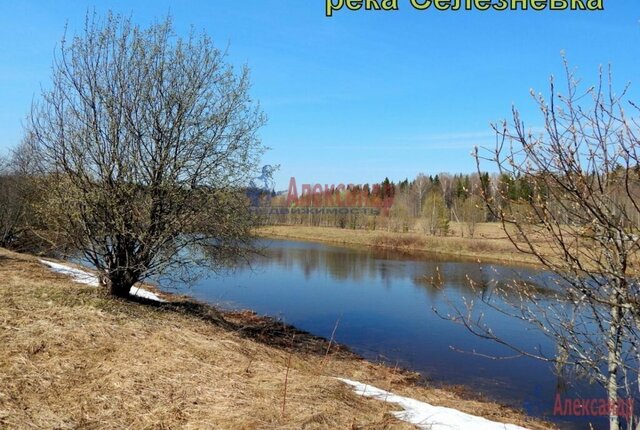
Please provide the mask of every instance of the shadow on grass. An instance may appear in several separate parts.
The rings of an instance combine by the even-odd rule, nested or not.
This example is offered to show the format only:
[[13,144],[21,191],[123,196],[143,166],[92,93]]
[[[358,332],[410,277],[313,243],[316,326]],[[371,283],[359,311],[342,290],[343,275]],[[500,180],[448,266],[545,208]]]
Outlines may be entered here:
[[228,321],[235,325],[235,331],[246,338],[274,347],[314,355],[324,355],[328,353],[345,357],[358,357],[345,346],[296,328],[273,318],[258,315],[251,311],[223,312],[223,314]]
[[269,346],[285,350],[293,350],[297,352],[315,355],[326,355],[328,352],[333,355],[354,358],[358,356],[351,352],[347,347],[328,340],[284,323],[274,318],[259,315],[251,311],[222,311],[213,306],[188,299],[182,299],[163,303],[133,296],[128,300],[130,301],[152,307],[165,312],[173,312],[194,317],[229,331],[233,331],[241,336]]

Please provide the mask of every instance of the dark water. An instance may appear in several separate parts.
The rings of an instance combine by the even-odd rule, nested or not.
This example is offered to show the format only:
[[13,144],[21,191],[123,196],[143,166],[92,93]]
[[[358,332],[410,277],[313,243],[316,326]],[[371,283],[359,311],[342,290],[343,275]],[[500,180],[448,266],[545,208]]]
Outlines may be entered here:
[[[338,320],[335,339],[368,359],[382,361],[417,371],[435,383],[465,385],[475,392],[525,410],[533,416],[552,415],[558,382],[548,364],[526,357],[495,359],[482,356],[501,357],[514,356],[514,352],[492,341],[480,339],[463,327],[437,315],[434,308],[444,314],[453,313],[455,307],[464,308],[465,299],[478,298],[470,288],[468,278],[487,286],[487,292],[497,282],[506,282],[515,278],[526,279],[543,288],[550,276],[534,270],[515,266],[487,265],[428,256],[408,257],[395,252],[345,248],[313,243],[269,240],[265,242],[264,255],[231,273],[202,280],[186,292],[200,300],[234,308],[249,308],[261,314],[279,317],[286,322],[317,335],[329,338]],[[478,305],[492,329],[502,337],[533,351],[537,348],[552,356],[554,349],[549,340],[528,326],[489,308]],[[588,428],[587,422],[594,422],[596,428],[603,428],[604,420],[547,416],[564,428]],[[604,397],[597,388],[581,386],[564,393],[564,397]]]

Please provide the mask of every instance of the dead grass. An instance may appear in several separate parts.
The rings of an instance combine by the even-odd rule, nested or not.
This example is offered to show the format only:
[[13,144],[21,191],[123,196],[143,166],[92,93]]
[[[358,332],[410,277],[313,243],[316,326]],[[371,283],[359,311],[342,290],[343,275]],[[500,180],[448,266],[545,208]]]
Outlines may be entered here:
[[265,237],[294,239],[361,246],[371,246],[399,250],[406,253],[429,253],[466,259],[479,260],[486,262],[505,262],[532,265],[539,263],[533,256],[518,252],[506,236],[498,223],[489,223],[479,224],[476,228],[476,232],[473,238],[460,236],[462,227],[452,222],[452,233],[445,237],[422,234],[416,232],[398,233],[379,231],[343,229],[328,227],[287,226],[274,226],[264,227],[258,230],[257,234]]
[[424,238],[421,238],[414,235],[394,235],[382,234],[372,238],[371,245],[377,247],[390,248],[400,250],[407,250],[423,248],[425,246],[425,242]]
[[[101,289],[73,283],[43,267],[35,258],[0,250],[0,428],[168,429],[173,428],[198,429],[395,429],[412,428],[389,415],[393,405],[359,397],[332,377],[340,376],[366,382],[426,401],[459,409],[495,420],[506,420],[537,429],[548,428],[511,410],[494,404],[462,399],[450,392],[412,385],[413,374],[394,370],[358,359],[340,347],[333,350],[326,361],[327,342],[307,334],[296,334],[297,343],[288,343],[294,330],[250,313],[221,316],[215,309],[178,298],[164,306],[111,299]],[[288,368],[286,408],[282,415],[284,385]]]

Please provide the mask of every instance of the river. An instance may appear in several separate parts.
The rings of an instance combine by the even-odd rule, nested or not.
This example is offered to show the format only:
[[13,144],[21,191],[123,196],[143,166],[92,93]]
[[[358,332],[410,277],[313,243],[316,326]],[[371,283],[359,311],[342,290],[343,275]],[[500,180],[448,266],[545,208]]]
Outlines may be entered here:
[[[417,371],[434,384],[463,385],[473,392],[554,421],[561,428],[588,428],[584,418],[553,416],[553,410],[559,381],[548,363],[526,357],[513,358],[514,352],[492,341],[479,338],[463,326],[446,318],[446,314],[455,314],[455,309],[464,309],[467,301],[473,299],[478,303],[477,294],[469,286],[470,279],[485,286],[487,294],[495,284],[519,278],[543,288],[551,276],[531,268],[464,261],[430,255],[406,256],[399,252],[341,247],[315,243],[278,240],[261,240],[262,255],[229,272],[205,278],[183,291],[199,300],[229,308],[251,309],[261,314],[277,317],[287,323],[328,339],[335,328],[335,339],[371,361],[379,361]],[[476,311],[482,311],[486,322],[500,336],[528,349],[553,355],[554,347],[550,340],[523,323],[480,303]],[[599,390],[583,385],[563,393],[563,398],[603,396]],[[605,420],[595,420],[596,428],[604,427]]]

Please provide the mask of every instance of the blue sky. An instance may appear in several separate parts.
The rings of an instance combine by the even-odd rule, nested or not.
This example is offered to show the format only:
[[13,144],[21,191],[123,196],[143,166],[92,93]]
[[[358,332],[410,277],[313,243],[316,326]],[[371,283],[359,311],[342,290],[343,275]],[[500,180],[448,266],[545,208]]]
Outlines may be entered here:
[[532,128],[540,124],[528,89],[547,91],[549,74],[562,74],[561,50],[588,84],[595,80],[599,64],[613,64],[616,84],[620,87],[631,81],[636,86],[631,94],[640,94],[640,0],[604,0],[605,12],[562,11],[454,12],[418,11],[411,8],[408,0],[399,0],[400,12],[339,11],[331,18],[324,17],[325,0],[255,0],[51,1],[13,2],[1,0],[0,9],[0,154],[20,141],[23,121],[33,99],[49,81],[52,57],[67,22],[71,33],[80,30],[87,10],[112,11],[129,15],[141,25],[171,12],[177,32],[184,35],[191,26],[207,32],[220,47],[229,47],[229,61],[237,65],[248,64],[252,71],[253,93],[270,119],[260,135],[270,149],[264,162],[282,166],[275,176],[277,189],[286,188],[292,175],[301,183],[374,183],[387,176],[395,180],[414,177],[418,172],[472,172],[475,167],[470,152],[474,145],[492,145],[490,123],[508,117],[513,103],[517,105]]

